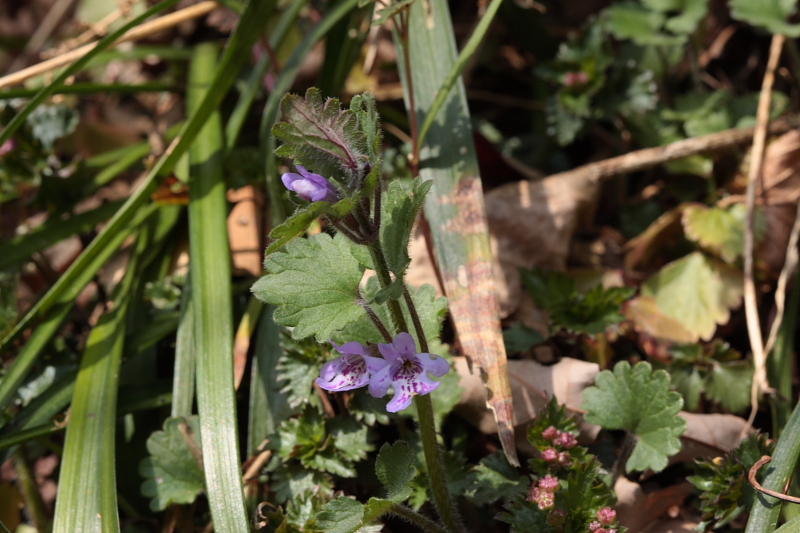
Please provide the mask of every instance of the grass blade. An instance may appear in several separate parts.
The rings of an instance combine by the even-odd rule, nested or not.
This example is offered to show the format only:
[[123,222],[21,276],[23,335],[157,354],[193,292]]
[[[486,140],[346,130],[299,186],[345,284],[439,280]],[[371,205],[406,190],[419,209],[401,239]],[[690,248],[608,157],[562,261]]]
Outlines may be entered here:
[[99,532],[119,532],[116,492],[115,445],[116,411],[120,362],[122,357],[129,299],[138,272],[138,261],[148,245],[148,233],[146,229],[141,234],[123,279],[114,290],[112,308],[102,316],[90,334],[85,348],[75,386],[75,392],[72,402],[59,479],[59,496],[56,503],[53,533]]
[[[421,177],[434,182],[425,202],[425,214],[429,222],[453,322],[464,351],[481,370],[488,390],[489,406],[494,412],[500,439],[509,462],[519,466],[514,443],[512,399],[492,268],[492,256],[478,167],[464,85],[459,79],[445,102],[443,111],[436,116],[421,154]],[[447,73],[454,71],[456,54],[455,42],[447,2],[443,0],[432,0],[432,25],[428,21],[423,2],[415,2],[410,9],[409,55],[414,96],[417,118],[424,119],[431,107]],[[435,152],[435,165],[426,166],[426,157],[432,159]],[[408,92],[409,81],[404,74],[403,81]]]
[[[247,533],[249,529],[246,518],[242,488],[237,432],[233,364],[233,327],[230,260],[228,251],[226,187],[223,177],[223,162],[224,146],[221,120],[218,113],[214,113],[189,150],[190,168],[190,182],[189,227],[192,287],[195,315],[194,342],[196,351],[197,397],[200,420],[203,457],[210,510],[217,531]],[[217,48],[209,44],[200,44],[196,49],[190,72],[189,105],[194,107],[204,94],[213,74]]]
[[[175,166],[180,157],[185,153],[211,114],[219,105],[236,78],[237,74],[248,57],[250,48],[257,38],[262,24],[274,5],[274,0],[248,2],[239,25],[230,38],[211,85],[202,102],[193,111],[177,137],[164,154],[147,174],[139,187],[92,242],[47,293],[0,342],[0,352],[53,306],[64,291],[73,286],[75,279],[129,221],[139,207],[145,204],[160,182],[158,178],[166,176]],[[4,135],[10,129],[6,128],[0,135]]]
[[174,372],[173,381],[173,397],[171,417],[186,417],[191,416],[194,399],[194,387],[196,364],[194,340],[195,314],[191,286],[191,272],[184,286],[181,296],[181,314],[179,320],[176,339]]

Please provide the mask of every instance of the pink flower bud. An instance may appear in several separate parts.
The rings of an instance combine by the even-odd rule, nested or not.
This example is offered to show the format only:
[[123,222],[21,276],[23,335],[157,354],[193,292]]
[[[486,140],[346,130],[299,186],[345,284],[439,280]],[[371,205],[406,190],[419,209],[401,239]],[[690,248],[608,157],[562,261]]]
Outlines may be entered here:
[[529,494],[527,498],[527,501],[538,501],[540,498],[542,493],[547,491],[539,487],[533,486],[532,486],[530,490]]
[[550,426],[542,432],[542,437],[547,440],[552,440],[559,436],[559,432],[554,426]]
[[602,524],[601,523],[597,521],[592,521],[588,526],[588,527],[591,532],[595,532],[595,533],[602,528]]
[[585,84],[588,80],[588,74],[582,70],[577,72],[569,72],[564,75],[564,85],[568,87]]
[[545,510],[553,508],[555,503],[555,499],[553,494],[548,492],[542,492],[537,502],[539,510]]
[[608,507],[603,507],[597,511],[597,517],[601,524],[606,525],[611,525],[616,519],[616,511]]
[[577,439],[571,434],[566,432],[562,432],[559,436],[559,441],[562,446],[568,449],[574,447],[577,443]]
[[540,479],[538,483],[541,488],[548,492],[553,493],[557,491],[560,485],[557,477],[552,477],[551,475],[547,474],[544,478]]
[[558,455],[558,462],[561,466],[565,468],[569,468],[572,464],[571,455],[567,452],[560,452]]
[[558,451],[551,447],[542,451],[542,458],[547,462],[556,462],[558,459]]

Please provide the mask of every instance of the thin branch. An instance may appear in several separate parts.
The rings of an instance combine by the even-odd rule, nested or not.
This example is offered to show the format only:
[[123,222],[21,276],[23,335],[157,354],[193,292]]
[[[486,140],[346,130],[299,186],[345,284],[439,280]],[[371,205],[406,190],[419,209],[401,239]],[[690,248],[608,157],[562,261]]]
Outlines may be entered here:
[[751,411],[745,431],[752,426],[758,406],[758,395],[769,388],[766,370],[766,354],[762,337],[754,277],[754,223],[756,183],[761,177],[774,79],[776,70],[785,40],[784,35],[776,34],[772,40],[768,62],[762,85],[757,112],[757,122],[753,139],[747,191],[747,220],[744,239],[744,301],[747,327],[755,364],[755,368],[751,390]]
[[770,456],[765,455],[752,466],[748,473],[748,480],[755,489],[760,492],[774,497],[780,500],[795,503],[800,503],[800,498],[790,496],[765,488],[757,481],[756,476],[760,468],[773,460]]
[[[131,30],[121,37],[115,44],[119,44],[123,42],[138,40],[169,28],[176,26],[182,22],[203,16],[218,8],[219,4],[214,1],[205,1],[164,16],[143,24]],[[0,78],[0,89],[19,84],[32,77],[43,74],[76,61],[93,49],[97,43],[92,43],[29,67]]]

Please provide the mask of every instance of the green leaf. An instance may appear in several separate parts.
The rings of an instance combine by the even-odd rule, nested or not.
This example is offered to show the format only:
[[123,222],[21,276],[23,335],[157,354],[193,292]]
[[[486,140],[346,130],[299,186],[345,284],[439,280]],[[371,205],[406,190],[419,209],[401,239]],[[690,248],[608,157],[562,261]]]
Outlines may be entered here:
[[753,372],[751,364],[747,360],[730,363],[716,363],[708,374],[705,387],[709,399],[718,402],[726,409],[735,413],[741,412],[751,405],[750,395]]
[[254,284],[252,290],[259,299],[277,306],[273,317],[277,323],[294,328],[292,338],[301,339],[314,334],[319,342],[326,342],[334,332],[365,316],[365,311],[356,303],[359,298],[358,287],[364,268],[351,253],[347,239],[340,234],[334,238],[322,233],[306,239],[300,239],[290,242],[283,251],[275,252],[266,257],[264,266],[268,273]]
[[333,442],[339,456],[348,461],[357,462],[366,459],[367,453],[374,450],[374,446],[369,441],[369,427],[366,425],[357,421],[350,417],[340,417],[328,419],[326,423],[327,428],[333,439]]
[[417,0],[398,0],[391,3],[388,6],[381,9],[376,13],[376,17],[371,24],[378,26],[385,24],[390,18],[394,16]]
[[308,88],[304,99],[297,95],[285,95],[280,106],[285,121],[274,125],[272,129],[273,135],[284,142],[276,151],[276,155],[294,159],[296,164],[300,164],[327,178],[334,178],[351,191],[358,190],[371,170],[369,153],[374,153],[374,145],[370,145],[364,132],[360,130],[358,117],[352,110],[341,110],[338,98],[333,98],[323,101],[321,92],[315,88]]
[[632,368],[628,362],[623,361],[616,364],[613,372],[606,370],[597,375],[595,386],[587,388],[583,394],[584,408],[588,410],[586,417],[587,422],[598,424],[607,429],[624,429],[637,436],[636,445],[626,465],[627,472],[651,469],[657,472],[666,468],[668,457],[680,451],[680,435],[685,431],[686,421],[677,415],[684,403],[679,393],[669,391],[670,383],[669,375],[663,369],[653,372],[650,363],[641,362]]
[[512,530],[518,533],[539,533],[547,530],[548,526],[546,520],[548,512],[539,510],[536,504],[526,500],[526,494],[517,494],[510,499],[503,507],[506,511],[496,514],[495,519],[512,525]]
[[368,91],[363,93],[353,96],[351,100],[350,107],[351,111],[355,113],[358,119],[359,127],[366,137],[366,141],[367,155],[374,165],[381,160],[382,131],[381,126],[380,117],[377,111],[377,104],[374,95]]
[[293,418],[285,421],[279,426],[277,438],[272,440],[270,447],[277,450],[280,457],[286,460],[293,458],[298,458],[302,461],[312,456],[323,443],[326,436],[324,421],[316,408],[307,407],[299,418]]
[[517,353],[522,353],[526,352],[535,346],[543,343],[546,340],[542,334],[520,322],[517,322],[502,332],[507,352],[512,354]]
[[147,441],[148,457],[141,462],[138,472],[146,479],[142,484],[142,495],[152,498],[149,507],[154,511],[163,511],[171,504],[189,504],[195,501],[196,497],[205,490],[204,475],[198,464],[200,433],[199,419],[196,415],[186,418],[169,418],[164,422],[163,430],[153,432]]
[[708,341],[713,335],[717,325],[728,323],[731,308],[739,304],[743,289],[741,273],[718,261],[709,258],[700,252],[694,252],[667,265],[643,284],[641,290],[642,296],[653,296],[661,313],[678,321],[696,339],[701,338]]
[[473,486],[471,490],[472,495],[467,496],[477,505],[484,505],[493,503],[504,498],[509,498],[519,493],[523,493],[528,489],[529,479],[520,475],[515,468],[510,465],[502,452],[497,451],[482,459],[473,469]]
[[408,254],[409,239],[418,214],[423,205],[425,197],[433,184],[431,180],[424,182],[417,177],[408,188],[398,180],[392,181],[389,185],[382,200],[381,243],[389,269],[398,278],[402,278],[411,260]]
[[323,509],[317,516],[317,525],[325,531],[329,533],[349,533],[360,527],[364,516],[365,506],[352,498],[344,497],[340,497],[326,504]]
[[319,372],[325,357],[322,345],[318,344],[311,339],[306,339],[295,343],[286,335],[282,342],[284,354],[280,357],[277,368],[278,372],[277,381],[285,383],[280,392],[286,394],[286,399],[292,408],[296,408],[309,401],[312,397],[314,380],[319,376]]
[[373,426],[377,423],[386,425],[391,421],[386,408],[389,398],[374,398],[369,394],[365,388],[354,390],[348,406],[348,413],[356,420],[369,426]]
[[79,114],[76,110],[63,105],[44,106],[44,105],[35,109],[27,118],[27,122],[31,127],[33,135],[47,150],[52,149],[55,141],[73,132],[79,123],[80,118]]
[[303,494],[310,491],[321,494],[328,495],[333,495],[333,485],[330,476],[327,474],[308,469],[296,464],[278,466],[272,478],[277,500],[280,502],[299,499]]
[[704,380],[699,370],[693,365],[688,366],[684,365],[679,366],[675,365],[670,368],[670,375],[674,387],[682,396],[685,402],[685,406],[688,411],[696,411],[699,405],[700,397],[704,388]]
[[399,441],[393,444],[385,443],[381,448],[375,463],[376,474],[381,482],[387,489],[387,499],[396,502],[401,502],[407,499],[411,494],[411,488],[407,485],[417,474],[415,463],[415,453],[405,441]]
[[538,306],[544,309],[552,309],[565,304],[569,304],[571,299],[577,292],[577,285],[573,279],[561,272],[542,269],[535,265],[532,269],[520,269],[523,284]]
[[603,12],[608,19],[610,31],[616,38],[621,40],[630,39],[641,46],[653,45],[660,46],[682,44],[685,40],[685,36],[674,36],[661,32],[666,19],[663,13],[649,10],[642,5],[630,2],[614,4]]
[[736,204],[727,209],[697,205],[688,206],[683,212],[682,221],[687,237],[711,252],[717,254],[728,263],[732,263],[742,255],[744,250],[744,232],[746,213],[746,207],[742,204]]
[[709,0],[680,0],[675,8],[668,11],[678,11],[678,14],[668,19],[665,24],[665,28],[676,34],[692,34],[696,29],[698,25],[706,16],[708,12],[708,6]]
[[782,34],[791,38],[800,37],[800,24],[787,24],[786,20],[796,12],[797,4],[796,0],[730,0],[729,7],[733,18],[765,29],[774,34]]

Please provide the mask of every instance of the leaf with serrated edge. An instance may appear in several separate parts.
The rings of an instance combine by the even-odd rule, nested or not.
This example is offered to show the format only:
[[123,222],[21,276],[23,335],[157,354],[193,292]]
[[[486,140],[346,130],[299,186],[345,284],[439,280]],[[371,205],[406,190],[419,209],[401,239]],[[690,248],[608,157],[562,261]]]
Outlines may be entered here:
[[357,305],[359,284],[364,268],[351,253],[345,237],[339,234],[334,239],[325,234],[318,234],[306,239],[297,239],[289,243],[284,250],[268,255],[264,265],[268,273],[253,285],[252,291],[261,300],[275,305],[274,322],[293,328],[292,338],[301,339],[315,334],[319,343],[327,341],[333,332],[344,327],[365,315],[363,308]]
[[717,324],[725,324],[729,320],[731,308],[739,305],[743,289],[741,273],[716,260],[711,259],[700,252],[694,252],[667,265],[643,284],[641,295],[654,297],[659,310],[665,315],[674,319],[683,325],[686,330],[693,335],[695,341],[699,338],[707,340],[713,336]]
[[408,484],[416,475],[415,456],[414,452],[406,442],[399,441],[393,444],[385,443],[381,448],[375,464],[376,475],[387,490],[387,499],[396,502],[401,502],[407,499],[411,494],[411,490]]
[[526,491],[530,480],[526,477],[521,477],[517,471],[508,462],[502,452],[497,451],[481,460],[473,469],[473,485],[471,489],[472,495],[470,499],[477,505],[492,504],[502,498],[509,497]]
[[423,182],[418,178],[412,182],[411,188],[407,188],[399,181],[391,182],[383,196],[382,203],[381,242],[388,266],[397,278],[401,278],[410,263],[410,258],[408,253],[409,239],[418,214],[423,205],[425,197],[432,185],[432,181]]
[[[163,430],[153,432],[146,442],[149,456],[140,463],[139,472],[145,479],[141,489],[144,496],[151,497],[150,508],[154,511],[162,511],[172,504],[191,504],[205,488],[204,475],[197,462],[183,433],[193,436],[195,449],[199,449],[200,429],[198,417],[193,416],[186,419],[180,418],[169,418],[164,422]],[[186,424],[186,430],[181,430],[181,424]]]
[[687,207],[683,212],[682,221],[687,237],[713,253],[718,254],[725,262],[732,263],[743,254],[744,246],[744,231],[746,210],[742,204],[738,204],[726,209],[715,207],[707,207],[699,204]]
[[361,525],[365,510],[365,506],[354,499],[346,497],[341,497],[327,503],[322,510],[317,516],[317,525],[324,531],[328,533],[349,533],[357,528]]
[[680,438],[686,427],[686,421],[677,415],[684,403],[679,393],[669,391],[670,383],[669,375],[663,370],[653,371],[649,363],[641,362],[632,368],[628,362],[622,361],[615,366],[613,372],[606,370],[597,375],[595,386],[587,388],[583,393],[584,403],[583,408],[587,410],[586,420],[591,423],[598,424],[607,429],[622,429],[632,432],[637,438],[636,445],[626,465],[627,472],[651,469],[658,472],[667,466],[669,456],[681,450]]

